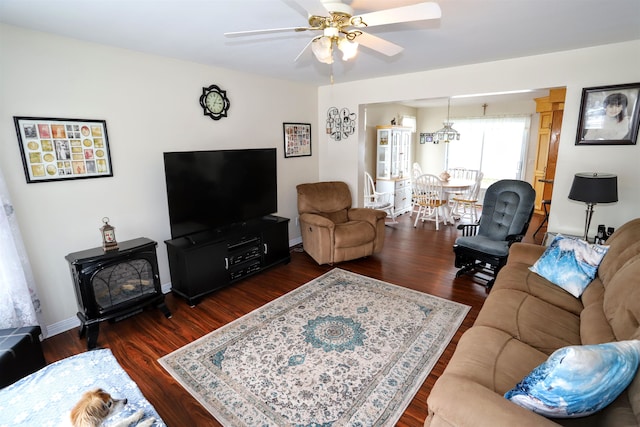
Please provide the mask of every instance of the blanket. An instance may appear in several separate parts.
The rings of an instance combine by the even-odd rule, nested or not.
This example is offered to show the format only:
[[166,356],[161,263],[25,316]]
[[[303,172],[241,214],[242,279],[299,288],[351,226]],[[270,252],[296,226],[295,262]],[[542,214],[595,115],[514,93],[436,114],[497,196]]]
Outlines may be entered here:
[[45,427],[59,427],[85,391],[101,387],[116,398],[126,398],[128,402],[123,411],[109,418],[109,421],[127,417],[142,408],[145,412],[144,418],[151,416],[156,417],[155,427],[165,426],[154,408],[144,397],[136,384],[120,366],[110,350],[102,349],[79,354],[51,364],[7,387],[0,391],[0,427],[34,426]]

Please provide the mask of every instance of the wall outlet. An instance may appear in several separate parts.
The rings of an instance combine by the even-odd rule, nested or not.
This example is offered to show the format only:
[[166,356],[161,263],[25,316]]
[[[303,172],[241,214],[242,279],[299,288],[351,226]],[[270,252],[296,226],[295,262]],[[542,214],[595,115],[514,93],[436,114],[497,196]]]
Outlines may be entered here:
[[297,215],[295,218],[295,225],[298,226],[299,226],[299,218]]

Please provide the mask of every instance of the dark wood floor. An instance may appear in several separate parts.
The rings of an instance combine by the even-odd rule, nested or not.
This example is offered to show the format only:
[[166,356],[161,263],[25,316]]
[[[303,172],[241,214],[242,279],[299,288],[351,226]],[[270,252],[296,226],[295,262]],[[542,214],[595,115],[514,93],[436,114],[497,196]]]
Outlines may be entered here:
[[[98,345],[104,348],[110,348],[119,362],[137,384],[169,427],[194,426],[221,426],[218,422],[158,364],[157,359],[179,348],[237,318],[298,287],[332,268],[328,266],[319,266],[305,253],[298,248],[292,248],[290,264],[277,266],[210,295],[192,309],[183,300],[168,294],[166,300],[173,317],[167,320],[159,310],[151,309],[133,317],[113,324],[106,322],[101,323]],[[387,227],[385,246],[382,252],[368,258],[338,264],[336,267],[469,305],[471,309],[456,335],[399,421],[398,426],[421,426],[427,414],[426,397],[449,360],[462,333],[472,325],[487,295],[486,287],[468,276],[456,279],[452,244],[459,232],[454,226],[442,226],[436,233],[433,223],[420,224],[414,229],[408,215],[400,216],[399,224]],[[86,350],[86,341],[78,338],[77,329],[46,339],[43,343],[46,361],[50,363]],[[535,242],[531,235],[540,222],[541,216],[535,216],[525,241]],[[536,235],[536,243],[540,243],[545,229]]]

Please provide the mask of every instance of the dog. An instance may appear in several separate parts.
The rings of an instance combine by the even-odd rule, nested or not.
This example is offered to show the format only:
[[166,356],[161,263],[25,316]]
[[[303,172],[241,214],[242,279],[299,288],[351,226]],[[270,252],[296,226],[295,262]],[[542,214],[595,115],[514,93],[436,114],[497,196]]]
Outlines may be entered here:
[[113,423],[105,423],[106,419],[123,409],[127,403],[127,399],[115,399],[108,393],[102,389],[95,389],[85,393],[71,411],[69,420],[72,427],[100,427],[104,426],[115,427],[128,427],[134,425],[138,427],[150,427],[154,422],[156,418],[151,417],[139,423],[144,415],[144,411],[140,410],[125,419],[117,421]]

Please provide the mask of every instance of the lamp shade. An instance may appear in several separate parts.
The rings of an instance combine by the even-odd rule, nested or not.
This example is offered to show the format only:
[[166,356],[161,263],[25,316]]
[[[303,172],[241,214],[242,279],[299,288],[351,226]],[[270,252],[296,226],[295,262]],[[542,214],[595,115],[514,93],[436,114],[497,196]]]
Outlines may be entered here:
[[569,199],[593,204],[602,203],[612,203],[618,201],[617,178],[616,174],[604,173],[585,172],[575,174],[569,195]]
[[323,36],[319,36],[312,40],[312,51],[318,61],[328,64],[333,64],[333,59],[332,42],[331,38]]

